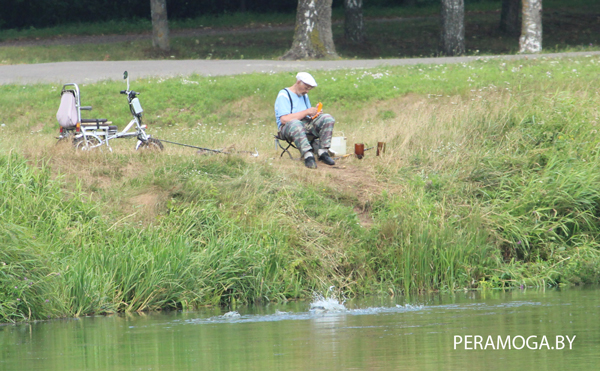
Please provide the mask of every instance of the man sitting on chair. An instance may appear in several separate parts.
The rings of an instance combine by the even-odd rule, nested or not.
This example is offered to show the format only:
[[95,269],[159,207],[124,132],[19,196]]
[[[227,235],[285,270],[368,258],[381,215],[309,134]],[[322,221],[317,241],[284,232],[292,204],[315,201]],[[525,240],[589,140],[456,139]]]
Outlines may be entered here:
[[308,134],[318,139],[320,144],[317,155],[319,160],[328,165],[335,165],[334,160],[328,155],[335,120],[330,114],[321,114],[316,117],[318,111],[317,107],[312,107],[307,92],[317,86],[315,79],[308,73],[301,72],[297,74],[295,84],[288,88],[282,89],[277,96],[274,106],[279,135],[282,138],[293,142],[300,151],[306,167],[313,169],[317,167],[312,147],[307,138]]

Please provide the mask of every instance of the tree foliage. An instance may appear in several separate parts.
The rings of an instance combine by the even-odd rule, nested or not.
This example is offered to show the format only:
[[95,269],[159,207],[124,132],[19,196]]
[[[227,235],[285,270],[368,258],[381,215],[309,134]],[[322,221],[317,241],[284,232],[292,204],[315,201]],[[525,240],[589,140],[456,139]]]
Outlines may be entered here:
[[[150,19],[150,0],[97,0],[91,1],[69,0],[11,0],[3,2],[0,14],[0,29],[19,29],[32,27],[39,28],[48,27],[70,23],[104,21],[141,18]],[[242,2],[242,0],[200,0],[196,1],[182,0],[168,0],[167,11],[170,19],[187,19],[209,14],[215,15],[240,11],[242,6],[246,11],[261,12],[294,12],[297,0],[259,0]]]
[[[0,17],[0,29],[20,29],[33,27],[40,28],[80,22],[91,22],[130,19],[150,19],[150,2],[146,0],[96,0],[92,1],[70,0],[5,0],[1,6]],[[295,13],[298,0],[168,0],[167,11],[171,20],[194,18],[201,16],[240,12],[271,13]],[[365,8],[408,6],[434,6],[439,4],[441,0],[369,0],[364,2]],[[340,9],[344,7],[344,0],[333,0],[332,7]],[[464,0],[468,2],[493,1],[498,0]]]

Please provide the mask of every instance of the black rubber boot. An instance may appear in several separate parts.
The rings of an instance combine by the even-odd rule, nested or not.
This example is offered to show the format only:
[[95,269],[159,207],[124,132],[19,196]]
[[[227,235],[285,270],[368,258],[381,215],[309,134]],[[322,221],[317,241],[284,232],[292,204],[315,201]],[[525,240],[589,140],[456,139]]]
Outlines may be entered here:
[[311,157],[308,157],[304,160],[305,164],[306,167],[312,169],[316,169],[317,167],[317,165],[314,156],[309,156]]
[[330,166],[335,165],[335,161],[331,158],[327,152],[325,152],[319,156],[319,160]]

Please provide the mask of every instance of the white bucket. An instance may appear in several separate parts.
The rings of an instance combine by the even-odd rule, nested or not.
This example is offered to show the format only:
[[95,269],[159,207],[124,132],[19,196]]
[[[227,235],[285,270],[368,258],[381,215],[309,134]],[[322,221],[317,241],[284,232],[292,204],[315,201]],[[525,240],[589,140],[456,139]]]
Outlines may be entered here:
[[342,156],[346,154],[346,138],[342,132],[342,136],[332,137],[330,151],[334,152],[336,156]]

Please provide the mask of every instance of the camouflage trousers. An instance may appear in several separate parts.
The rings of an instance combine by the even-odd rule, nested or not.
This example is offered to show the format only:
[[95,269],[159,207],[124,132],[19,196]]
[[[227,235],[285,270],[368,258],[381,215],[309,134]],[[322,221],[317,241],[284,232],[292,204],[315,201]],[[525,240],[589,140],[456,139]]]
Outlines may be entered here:
[[319,149],[328,149],[331,145],[331,139],[335,120],[330,114],[321,114],[316,119],[312,120],[308,118],[287,122],[280,130],[281,137],[294,142],[295,146],[300,150],[302,157],[307,152],[313,150],[311,143],[317,138],[314,150]]

